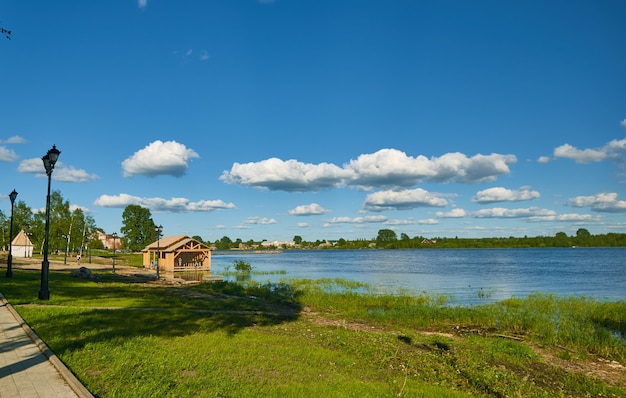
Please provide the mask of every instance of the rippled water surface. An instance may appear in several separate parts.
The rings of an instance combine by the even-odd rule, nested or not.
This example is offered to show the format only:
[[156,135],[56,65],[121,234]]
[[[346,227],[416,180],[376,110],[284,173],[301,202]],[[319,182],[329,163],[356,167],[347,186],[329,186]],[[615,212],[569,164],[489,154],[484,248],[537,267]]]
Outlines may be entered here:
[[233,254],[213,256],[213,274],[217,275],[233,263],[234,259],[242,259],[250,263],[255,270],[269,272],[286,270],[286,274],[253,275],[254,280],[277,282],[284,278],[341,278],[367,283],[378,292],[396,292],[400,290],[408,290],[414,293],[443,294],[452,296],[453,300],[462,303],[479,303],[504,299],[512,296],[524,297],[533,292],[553,293],[566,296],[575,295],[614,300],[626,300],[626,248],[561,248],[557,249],[434,249],[412,250],[363,250],[285,251],[280,254]]

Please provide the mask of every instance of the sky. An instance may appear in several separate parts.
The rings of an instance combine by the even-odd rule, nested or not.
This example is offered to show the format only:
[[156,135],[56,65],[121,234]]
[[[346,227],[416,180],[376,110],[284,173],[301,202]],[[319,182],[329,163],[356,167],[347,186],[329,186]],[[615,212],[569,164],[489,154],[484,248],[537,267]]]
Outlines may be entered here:
[[593,234],[626,233],[626,4],[622,0],[486,1],[419,0],[118,0],[96,1],[1,0],[0,26],[11,31],[10,39],[0,36],[0,210],[9,215],[11,190],[35,212],[45,208],[47,180],[41,159],[54,144],[61,153],[52,175],[52,186],[74,207],[87,212],[106,233],[121,232],[123,209],[132,204],[148,208],[165,236],[186,235],[214,241],[226,236],[234,240],[302,240],[374,239],[382,228],[413,237],[507,237],[573,235],[582,227]]

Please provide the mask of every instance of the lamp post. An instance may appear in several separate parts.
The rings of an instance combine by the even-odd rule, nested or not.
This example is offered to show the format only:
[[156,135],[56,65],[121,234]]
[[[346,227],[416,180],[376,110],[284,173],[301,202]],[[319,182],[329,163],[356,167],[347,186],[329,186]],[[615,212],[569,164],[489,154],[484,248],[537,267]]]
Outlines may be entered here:
[[157,249],[156,270],[156,275],[157,279],[160,279],[159,259],[160,257],[160,237],[163,229],[162,225],[158,225],[160,226],[155,226],[155,230],[157,234]]
[[67,258],[69,242],[69,235],[62,235],[63,239],[64,237],[66,241],[66,246],[64,254],[64,265],[68,264],[67,263]]
[[45,232],[44,239],[44,250],[41,273],[41,284],[39,292],[39,300],[49,300],[50,294],[48,283],[49,272],[48,249],[49,234],[50,214],[50,197],[51,175],[60,154],[60,151],[56,149],[56,145],[54,145],[42,158],[48,180],[46,203]]
[[116,240],[118,236],[116,232],[112,233],[113,243],[113,248],[112,267],[112,272],[115,273],[115,262],[116,244]]
[[11,206],[10,230],[9,239],[9,250],[7,266],[6,277],[8,278],[12,277],[12,242],[13,220],[13,214],[14,202],[18,194],[14,189],[9,195]]

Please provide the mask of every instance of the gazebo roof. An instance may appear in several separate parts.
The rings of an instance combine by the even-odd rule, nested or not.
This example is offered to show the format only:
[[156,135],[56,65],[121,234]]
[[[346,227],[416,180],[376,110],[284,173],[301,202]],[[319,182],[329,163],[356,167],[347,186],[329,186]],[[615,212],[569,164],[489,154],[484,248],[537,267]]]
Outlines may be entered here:
[[203,247],[201,248],[210,250],[210,248],[198,241],[187,236],[182,235],[180,236],[174,236],[164,237],[157,241],[155,241],[145,247],[141,252],[145,252],[159,250],[163,252],[172,251],[178,250],[191,242],[195,243],[199,245]]

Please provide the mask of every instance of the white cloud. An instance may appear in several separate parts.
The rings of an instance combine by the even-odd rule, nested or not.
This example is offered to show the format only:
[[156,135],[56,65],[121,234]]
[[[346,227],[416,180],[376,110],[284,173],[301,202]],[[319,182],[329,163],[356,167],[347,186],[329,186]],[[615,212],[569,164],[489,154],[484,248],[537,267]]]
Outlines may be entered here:
[[375,223],[381,223],[386,221],[388,217],[382,216],[367,216],[363,217],[357,217],[353,218],[349,217],[335,217],[328,220],[327,223],[332,224],[352,224]]
[[562,145],[554,149],[554,156],[571,159],[578,163],[585,164],[583,163],[599,162],[608,159],[620,164],[626,163],[626,138],[621,139],[616,139],[612,140],[600,148],[579,149],[569,144]]
[[138,0],[138,7],[141,9],[143,9],[147,7],[148,0]]
[[574,207],[590,207],[592,211],[615,213],[626,212],[626,201],[622,200],[618,200],[618,193],[601,193],[591,196],[580,196],[573,198],[568,201],[568,204]]
[[163,142],[158,140],[151,143],[144,148],[136,152],[130,157],[122,162],[123,174],[126,178],[135,175],[143,175],[151,177],[159,175],[171,175],[177,177],[184,175],[192,159],[200,157],[194,150],[188,148],[184,145],[174,141]]
[[560,214],[555,218],[559,221],[571,221],[575,222],[584,221],[590,221],[594,219],[593,215],[587,214],[569,213],[567,214]]
[[300,205],[293,209],[288,211],[288,214],[293,215],[301,216],[318,215],[324,214],[330,211],[325,209],[317,203],[312,203],[308,205]]
[[271,158],[260,162],[241,164],[236,162],[232,167],[230,172],[224,171],[220,179],[224,182],[274,190],[293,191],[312,191],[337,186],[348,176],[348,172],[335,165],[327,163],[315,164],[304,163],[293,160],[284,161],[277,158]]
[[510,173],[508,165],[517,162],[515,155],[502,155],[498,154],[484,155],[480,154],[470,157],[460,153],[452,153],[430,159],[423,156],[411,157],[401,151],[393,149],[382,149],[372,154],[363,154],[342,167],[330,163],[308,164],[293,160],[284,161],[277,158],[243,164],[234,163],[230,171],[224,171],[220,179],[227,183],[244,185],[273,190],[294,191],[316,191],[320,189],[347,185],[371,189],[373,187],[400,188],[413,186],[423,181],[472,183],[492,181],[502,174]]
[[13,162],[17,160],[18,160],[19,156],[12,150],[8,149],[4,146],[0,146],[0,161],[5,162]]
[[245,220],[245,224],[264,225],[276,224],[278,222],[274,219],[272,219],[257,217],[250,217]]
[[0,144],[23,144],[27,142],[24,138],[21,137],[16,135],[16,136],[9,137],[7,140],[0,140]]
[[[57,162],[52,174],[52,179],[65,182],[76,182],[80,183],[95,180],[99,178],[97,175],[88,173],[84,170],[75,168],[72,166],[66,166],[61,162]],[[46,172],[42,160],[39,158],[24,159],[18,166],[18,172],[34,174],[39,177],[46,177]]]
[[547,163],[551,161],[551,157],[547,156],[540,156],[537,160],[538,163]]
[[501,187],[494,187],[477,192],[475,196],[472,200],[474,202],[483,204],[501,202],[524,201],[540,198],[540,193],[536,191],[532,191],[527,187],[522,187],[515,191]]
[[[57,163],[54,170],[52,175],[54,179],[58,181],[69,182],[87,182],[100,178],[96,175],[87,173],[85,170],[77,169],[72,166],[66,167],[61,163]],[[42,167],[43,170],[43,164]]]
[[556,216],[556,211],[534,207],[529,208],[508,209],[506,208],[496,208],[484,209],[471,213],[472,216],[476,218],[523,218],[546,217],[552,217]]
[[364,209],[371,211],[381,211],[394,209],[399,210],[404,210],[422,207],[443,207],[448,205],[448,201],[440,196],[442,195],[437,193],[432,193],[420,188],[411,190],[395,191],[381,191],[366,195]]
[[620,123],[621,126],[625,128],[626,128],[626,119],[623,119]]
[[557,157],[568,158],[573,160],[577,163],[584,163],[599,162],[603,160],[607,157],[606,153],[601,150],[591,149],[587,149],[581,150],[569,144],[564,144],[554,149],[554,156]]
[[185,198],[173,198],[169,199],[157,198],[144,198],[123,193],[118,195],[102,195],[94,201],[94,204],[101,207],[123,208],[129,205],[137,205],[148,209],[152,211],[177,213],[180,212],[209,212],[214,210],[229,209],[235,208],[234,203],[226,203],[221,200],[204,200],[196,202],[192,202]]
[[425,225],[434,225],[439,224],[439,221],[435,219],[424,219],[418,221],[418,224]]
[[453,209],[448,212],[436,212],[436,216],[439,218],[461,218],[467,216],[467,212],[465,210],[458,208],[454,208],[456,209]]

